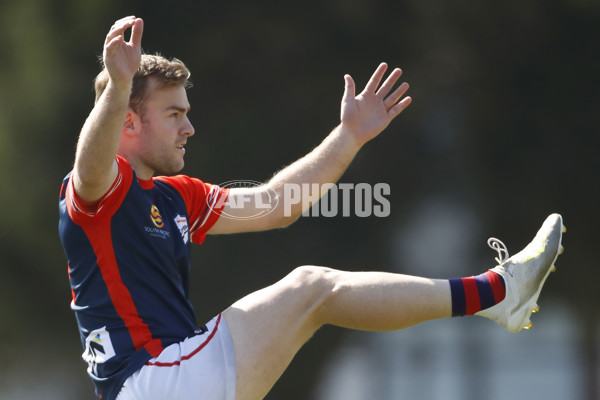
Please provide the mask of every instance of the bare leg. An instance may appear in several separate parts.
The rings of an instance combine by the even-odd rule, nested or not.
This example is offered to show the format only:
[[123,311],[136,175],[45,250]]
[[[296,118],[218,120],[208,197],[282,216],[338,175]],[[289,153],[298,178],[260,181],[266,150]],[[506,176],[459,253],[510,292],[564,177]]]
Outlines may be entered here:
[[236,357],[237,379],[236,400],[251,400],[262,399],[268,392],[287,367],[296,353],[318,328],[326,324],[361,330],[382,331],[402,329],[426,321],[451,316],[451,299],[449,283],[445,280],[434,280],[404,275],[378,272],[347,272],[318,267],[306,266],[298,268],[277,283],[247,296],[232,305],[224,314],[231,332]]
[[[231,331],[236,358],[237,376],[236,400],[257,400],[265,396],[302,346],[321,325],[328,324],[363,330],[398,330],[429,320],[452,316],[452,302],[450,285],[447,280],[434,280],[404,275],[376,272],[344,272],[320,267],[307,266],[298,268],[276,284],[245,297],[226,310],[224,314]],[[529,325],[529,317],[537,305],[537,300],[545,280],[555,267],[554,263],[563,249],[561,244],[562,234],[565,230],[560,214],[552,214],[545,221],[531,243],[520,252],[502,262],[491,270],[503,278],[506,297],[495,305],[476,313],[494,320],[509,331],[516,332]]]

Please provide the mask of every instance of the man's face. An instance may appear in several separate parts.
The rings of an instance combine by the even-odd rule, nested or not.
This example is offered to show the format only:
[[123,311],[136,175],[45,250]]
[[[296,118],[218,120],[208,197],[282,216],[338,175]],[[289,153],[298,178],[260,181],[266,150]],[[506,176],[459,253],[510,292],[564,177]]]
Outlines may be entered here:
[[138,156],[143,165],[154,172],[159,172],[163,174],[171,174],[179,172],[184,166],[185,145],[188,138],[194,134],[194,129],[187,116],[190,109],[186,91],[183,85],[171,85],[156,89],[156,81],[149,81],[149,88],[150,96],[145,100],[142,118],[142,131],[140,137]]

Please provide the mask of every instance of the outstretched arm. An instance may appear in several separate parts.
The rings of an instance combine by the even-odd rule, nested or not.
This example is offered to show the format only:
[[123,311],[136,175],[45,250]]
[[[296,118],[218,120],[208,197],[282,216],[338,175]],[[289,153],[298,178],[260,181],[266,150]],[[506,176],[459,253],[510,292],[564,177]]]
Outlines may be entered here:
[[[382,62],[376,70],[362,92],[356,96],[355,83],[350,75],[345,76],[345,89],[341,106],[341,123],[326,137],[324,141],[307,155],[281,170],[267,184],[251,189],[231,189],[228,202],[224,209],[225,213],[240,218],[221,218],[208,233],[229,233],[264,230],[287,226],[296,220],[305,209],[301,200],[285,210],[283,204],[285,184],[316,184],[320,186],[329,183],[335,183],[347,168],[357,153],[364,144],[381,133],[397,115],[401,113],[411,102],[411,97],[403,97],[408,89],[408,83],[403,83],[394,89],[402,73],[401,69],[395,68],[381,84],[388,65]],[[245,216],[257,215],[260,211],[253,200],[265,198],[275,192],[279,199],[276,209],[263,217],[246,219]],[[231,204],[244,204],[244,209],[231,209]]]
[[[85,202],[92,204],[100,199],[110,188],[116,177],[118,172],[115,158],[118,151],[122,130],[128,106],[132,81],[141,59],[141,40],[143,29],[143,21],[132,16],[121,19],[114,24],[107,35],[104,45],[103,56],[104,65],[109,75],[109,79],[106,89],[98,100],[83,126],[78,141],[72,178],[75,190],[80,198]],[[125,41],[124,34],[128,28],[132,28],[130,41]]]

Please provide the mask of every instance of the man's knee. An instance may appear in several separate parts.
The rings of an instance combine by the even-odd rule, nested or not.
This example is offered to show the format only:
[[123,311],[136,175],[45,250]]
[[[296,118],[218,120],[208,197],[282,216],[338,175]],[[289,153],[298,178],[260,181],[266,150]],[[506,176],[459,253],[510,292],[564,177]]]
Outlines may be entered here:
[[333,288],[335,280],[335,276],[338,271],[325,267],[310,265],[298,266],[291,272],[290,272],[286,278],[294,287],[306,289],[311,289],[319,291],[328,291]]
[[313,314],[318,314],[324,304],[335,295],[340,278],[341,271],[335,270],[330,268],[310,265],[305,265],[296,268],[285,277],[284,281],[288,286],[289,294],[295,296],[299,303]]
[[323,308],[335,292],[337,275],[340,271],[324,267],[309,265],[305,265],[296,268],[287,275],[281,282],[285,284],[286,297],[294,302],[297,309],[303,315],[303,319],[312,326],[312,331],[317,329],[325,322],[322,315]]

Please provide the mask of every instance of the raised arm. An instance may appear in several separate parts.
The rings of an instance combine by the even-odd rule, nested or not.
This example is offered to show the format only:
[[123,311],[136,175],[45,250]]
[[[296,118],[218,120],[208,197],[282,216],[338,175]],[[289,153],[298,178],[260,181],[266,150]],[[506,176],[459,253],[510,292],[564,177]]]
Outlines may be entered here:
[[[341,122],[325,139],[322,143],[305,156],[281,170],[267,184],[251,189],[231,189],[228,202],[224,210],[225,214],[240,217],[236,218],[221,217],[209,233],[228,233],[265,230],[286,226],[297,220],[306,208],[306,202],[296,202],[285,210],[283,204],[285,184],[301,184],[305,183],[322,185],[336,182],[344,172],[362,146],[382,132],[396,116],[400,114],[411,102],[411,97],[403,97],[408,89],[408,83],[403,83],[394,89],[402,73],[400,69],[395,68],[381,84],[388,65],[382,62],[376,70],[362,92],[356,96],[354,79],[349,75],[345,75],[345,89],[341,106]],[[275,192],[279,201],[276,209],[263,217],[247,219],[243,217],[261,213],[252,199],[262,199]],[[231,209],[232,204],[244,204],[244,208]]]
[[[129,103],[129,98],[133,77],[140,63],[141,57],[141,41],[143,29],[143,20],[130,16],[115,22],[106,37],[103,53],[103,61],[109,76],[108,84],[85,122],[80,134],[77,147],[72,178],[75,190],[80,198],[84,202],[92,204],[99,200],[110,188],[116,177],[118,171],[115,159],[119,146],[122,131]],[[126,41],[124,36],[125,30],[132,28],[130,40]]]

